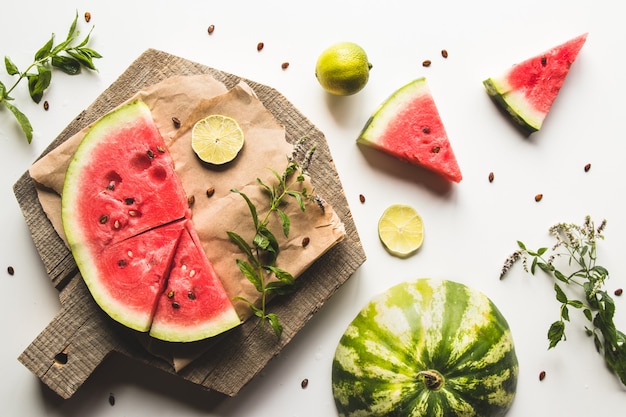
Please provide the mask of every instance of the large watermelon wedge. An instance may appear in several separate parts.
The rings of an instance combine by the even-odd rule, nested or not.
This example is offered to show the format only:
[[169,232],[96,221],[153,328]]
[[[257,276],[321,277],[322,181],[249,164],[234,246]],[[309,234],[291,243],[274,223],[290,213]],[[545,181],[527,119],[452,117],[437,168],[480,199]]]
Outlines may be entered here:
[[154,332],[153,336],[169,341],[190,341],[202,339],[237,326],[240,321],[206,255],[198,245],[188,243],[192,234],[188,201],[168,150],[154,122],[149,108],[142,101],[135,101],[120,107],[97,121],[84,136],[68,166],[62,194],[62,219],[67,241],[85,282],[98,305],[114,319],[132,329],[145,332],[153,327],[155,315],[161,317],[160,304],[170,280],[172,284],[181,281],[176,266],[188,258],[193,260],[198,275],[192,282],[195,294],[209,294],[210,298],[198,298],[203,308],[197,308],[198,303],[179,304],[179,316],[185,318],[176,322],[178,331]]
[[357,139],[357,143],[372,147],[389,154],[403,161],[421,166],[439,174],[449,181],[458,182],[462,181],[462,175],[439,113],[425,78],[419,78],[400,88],[384,101],[368,120]]
[[569,72],[571,66],[577,57],[587,38],[587,34],[585,33],[560,45],[517,64],[500,76],[486,79],[483,83],[489,96],[504,110],[521,130],[528,135],[540,129]]
[[349,325],[338,343],[332,365],[332,389],[339,417],[371,416],[418,417],[457,417],[462,416],[493,417],[506,415],[515,397],[519,366],[510,329],[505,319],[490,299],[481,292],[454,281],[424,278],[399,284],[376,296],[363,308]]

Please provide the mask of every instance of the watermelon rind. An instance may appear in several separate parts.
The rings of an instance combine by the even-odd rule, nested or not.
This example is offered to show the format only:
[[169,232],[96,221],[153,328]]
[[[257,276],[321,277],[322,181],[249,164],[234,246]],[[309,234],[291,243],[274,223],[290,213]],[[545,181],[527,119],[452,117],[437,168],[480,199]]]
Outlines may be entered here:
[[332,364],[332,391],[339,417],[384,416],[406,417],[459,416],[493,417],[506,415],[512,404],[516,393],[519,366],[510,329],[503,315],[486,295],[459,282],[430,278],[422,278],[398,284],[376,296],[365,305],[346,329],[337,346]]
[[529,135],[537,131],[541,128],[546,115],[544,113],[536,111],[532,106],[530,106],[524,96],[511,90],[507,85],[506,79],[502,78],[487,78],[483,83],[488,94],[497,105],[513,120],[516,125],[524,134]]

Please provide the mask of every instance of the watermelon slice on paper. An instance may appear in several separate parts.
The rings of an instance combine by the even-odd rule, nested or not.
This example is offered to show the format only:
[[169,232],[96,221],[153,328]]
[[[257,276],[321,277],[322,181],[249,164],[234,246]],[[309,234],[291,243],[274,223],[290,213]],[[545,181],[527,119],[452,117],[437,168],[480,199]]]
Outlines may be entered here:
[[185,303],[178,303],[177,331],[152,332],[152,335],[167,341],[196,341],[222,332],[241,324],[240,320],[209,260],[198,244],[191,242],[192,235],[189,204],[181,182],[174,169],[173,161],[146,104],[138,100],[120,107],[104,116],[91,127],[79,145],[67,169],[62,194],[62,219],[67,241],[85,282],[96,302],[113,319],[132,329],[143,332],[151,331],[156,316],[162,324],[162,301],[168,285],[181,285],[182,280],[176,266],[190,259],[197,276],[193,280],[183,282],[192,284],[196,299]]
[[483,81],[486,91],[496,104],[502,108],[511,119],[527,136],[540,129],[569,72],[571,66],[577,57],[587,38],[587,32],[564,43],[517,64],[500,76],[489,78]]
[[425,78],[419,78],[400,88],[384,101],[368,120],[357,139],[357,143],[374,148],[391,155],[405,162],[421,166],[438,174],[446,179],[457,183],[462,180],[462,174],[435,103]]

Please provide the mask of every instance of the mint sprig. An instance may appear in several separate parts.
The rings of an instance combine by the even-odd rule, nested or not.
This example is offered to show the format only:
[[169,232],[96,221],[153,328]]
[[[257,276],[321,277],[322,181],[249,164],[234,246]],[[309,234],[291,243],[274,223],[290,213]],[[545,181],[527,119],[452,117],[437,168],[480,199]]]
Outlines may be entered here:
[[51,35],[50,39],[36,52],[32,63],[22,70],[7,56],[3,57],[6,71],[9,75],[17,78],[9,88],[0,80],[0,106],[7,108],[12,113],[19,124],[28,142],[31,143],[33,135],[33,128],[27,116],[12,103],[14,99],[11,94],[22,80],[27,80],[29,95],[36,104],[40,102],[46,89],[50,86],[52,78],[52,68],[56,68],[70,75],[80,74],[82,67],[91,70],[96,70],[93,60],[102,57],[99,53],[87,46],[94,26],[80,43],[74,44],[80,34],[77,29],[78,13],[76,13],[65,40],[54,46],[55,34]]
[[[585,328],[586,334],[593,338],[595,349],[604,356],[606,364],[618,377],[622,383],[626,386],[626,335],[617,329],[613,320],[615,313],[615,303],[605,288],[605,283],[609,276],[607,269],[597,263],[597,241],[604,239],[603,232],[607,222],[603,220],[597,228],[589,215],[582,225],[563,223],[559,223],[549,228],[550,235],[557,241],[551,248],[543,247],[530,251],[522,241],[517,241],[518,249],[505,262],[500,275],[501,280],[515,263],[521,260],[526,271],[534,275],[538,268],[555,279],[554,287],[556,300],[560,303],[560,318],[552,323],[548,331],[549,349],[556,347],[559,342],[566,340],[566,323],[570,321],[570,310],[580,310],[589,324]],[[577,290],[579,296],[572,296],[567,294]]]
[[[267,311],[268,300],[274,295],[285,295],[294,291],[296,282],[291,273],[277,266],[277,260],[280,253],[280,240],[270,229],[270,220],[278,219],[284,237],[288,239],[291,228],[291,219],[283,208],[291,201],[295,201],[301,211],[306,211],[306,201],[315,201],[320,209],[324,211],[324,204],[321,199],[302,186],[315,149],[314,147],[305,152],[302,160],[298,161],[298,156],[302,156],[304,138],[295,145],[292,155],[288,159],[287,166],[281,174],[270,168],[276,180],[269,184],[257,177],[257,182],[268,197],[267,208],[258,208],[246,194],[236,189],[230,190],[240,195],[245,201],[249,209],[254,230],[254,236],[251,242],[246,241],[241,235],[233,231],[227,231],[228,238],[246,255],[244,259],[237,259],[236,262],[239,269],[261,295],[261,301],[257,304],[243,297],[236,297],[236,299],[246,302],[254,314],[262,320],[262,326],[268,321],[276,336],[282,336],[283,327],[277,315]],[[264,215],[260,210],[265,210]]]

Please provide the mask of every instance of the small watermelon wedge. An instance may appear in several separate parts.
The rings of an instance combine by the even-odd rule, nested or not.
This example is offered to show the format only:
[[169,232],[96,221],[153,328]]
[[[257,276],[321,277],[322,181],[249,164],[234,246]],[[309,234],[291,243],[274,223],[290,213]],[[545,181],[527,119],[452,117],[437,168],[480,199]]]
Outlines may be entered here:
[[521,131],[528,135],[540,129],[569,72],[571,66],[577,57],[587,38],[587,32],[562,44],[517,64],[500,76],[486,79],[483,83],[488,94],[497,105],[501,107]]
[[422,77],[411,82],[400,88],[384,101],[368,120],[357,139],[357,143],[374,148],[391,155],[403,161],[424,167],[440,175],[447,180],[458,183],[462,180],[462,174],[428,85],[426,79]]
[[[150,333],[153,337],[170,342],[187,342],[201,340],[238,326],[241,322],[210,261],[196,239],[191,220],[191,212],[184,188],[174,168],[173,160],[146,104],[138,100],[119,107],[96,122],[84,136],[68,166],[62,194],[62,221],[67,241],[84,281],[97,304],[113,319],[133,330]],[[170,296],[173,287],[187,298]]]

